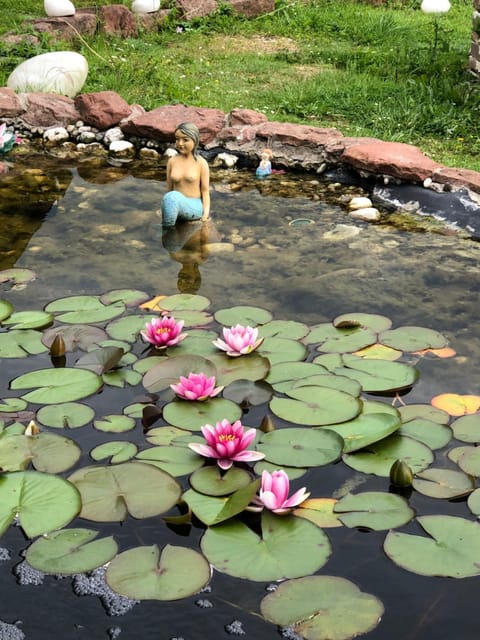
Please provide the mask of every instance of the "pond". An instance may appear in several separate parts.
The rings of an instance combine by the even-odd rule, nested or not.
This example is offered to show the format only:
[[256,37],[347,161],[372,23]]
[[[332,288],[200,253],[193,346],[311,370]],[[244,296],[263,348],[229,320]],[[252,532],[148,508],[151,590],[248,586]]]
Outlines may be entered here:
[[[0,270],[21,269],[17,274],[35,273],[36,280],[4,281],[2,296],[18,312],[44,309],[55,300],[78,296],[99,296],[116,290],[146,292],[142,302],[158,296],[195,295],[195,301],[207,299],[208,310],[196,306],[188,332],[220,332],[237,313],[256,314],[266,310],[274,320],[286,321],[284,332],[305,324],[317,339],[297,338],[310,361],[319,356],[322,328],[339,316],[358,316],[367,323],[389,317],[393,329],[412,326],[428,328],[445,337],[454,352],[446,358],[406,348],[400,360],[421,373],[417,382],[364,393],[366,402],[384,402],[387,407],[426,406],[440,393],[475,397],[480,387],[479,265],[480,245],[425,217],[391,213],[375,225],[352,219],[345,206],[353,195],[363,195],[360,187],[347,187],[307,174],[277,174],[260,181],[247,170],[212,170],[212,224],[189,224],[163,236],[157,213],[165,186],[163,169],[143,163],[113,168],[103,158],[70,160],[39,156],[28,161],[20,159],[0,183],[1,244]],[[105,586],[100,569],[92,575],[49,575],[26,568],[23,557],[31,542],[20,526],[8,526],[0,542],[0,638],[11,638],[147,638],[196,640],[240,635],[257,640],[303,637],[296,628],[268,621],[260,614],[260,602],[273,591],[276,579],[244,579],[215,570],[207,586],[183,599],[165,600],[119,598]],[[335,576],[349,580],[384,609],[380,622],[365,626],[366,638],[400,640],[450,639],[460,633],[463,640],[478,637],[475,610],[478,575],[455,579],[417,574],[392,561],[383,548],[387,531],[364,524],[323,528],[332,550],[322,566],[301,575]],[[171,545],[198,550],[207,527],[199,518],[180,524],[156,517],[127,518],[122,522],[97,522],[77,517],[68,526],[94,530],[115,539],[120,552],[143,545]],[[294,490],[306,485],[313,498],[342,498],[349,493],[389,492],[389,477],[349,463],[348,454],[322,466],[311,466],[291,480]],[[83,453],[74,467],[58,474],[66,478],[84,466],[95,464],[89,452],[110,440],[134,443],[142,451],[152,446],[147,434],[169,422],[160,413],[149,420],[134,414],[134,429],[94,428],[91,420],[80,428],[61,429],[40,425],[41,430],[77,441]],[[93,408],[96,418],[120,414],[134,404],[175,405],[169,390],[145,388],[139,378],[105,385],[79,402]],[[440,500],[417,489],[402,494],[416,516],[440,514],[475,522],[477,517],[466,499],[476,488],[476,466],[468,474],[471,486]],[[54,368],[47,348],[22,358],[3,351],[3,398],[23,396],[26,391],[10,389],[10,383],[27,372]],[[443,412],[448,441],[432,448],[432,467],[460,470],[447,452],[478,440],[461,436],[462,429],[454,427],[459,414]],[[259,428],[265,415],[272,414],[267,402],[243,403],[242,424]],[[267,340],[252,357],[271,357],[271,362],[291,361]],[[289,410],[272,418],[278,432],[296,425]],[[139,359],[150,355],[137,330],[131,353]],[[397,529],[418,536],[427,535],[413,517]],[[258,557],[247,547],[245,554],[246,575],[253,572]],[[71,369],[84,351],[67,351],[64,365]],[[341,615],[357,624],[354,599]],[[144,313],[146,321],[156,314],[134,306],[126,310],[126,316]],[[291,539],[280,555],[297,554],[298,540]],[[189,488],[189,473],[176,477],[184,492]],[[38,413],[43,404],[34,397],[27,409]],[[0,335],[13,330],[6,317]],[[289,515],[282,518],[310,523],[307,519]],[[112,320],[89,323],[106,328]],[[204,322],[205,315],[223,311],[213,319]],[[2,413],[6,427],[15,420]],[[167,515],[180,515],[173,506]],[[193,440],[202,435],[195,426]],[[434,420],[424,420],[435,431]],[[474,403],[473,420],[479,417]]]

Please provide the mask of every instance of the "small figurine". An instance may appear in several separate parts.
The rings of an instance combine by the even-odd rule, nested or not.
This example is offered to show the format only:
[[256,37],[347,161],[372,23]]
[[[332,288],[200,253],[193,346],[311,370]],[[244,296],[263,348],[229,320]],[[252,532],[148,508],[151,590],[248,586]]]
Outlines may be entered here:
[[256,177],[264,177],[269,175],[272,173],[271,160],[272,156],[273,158],[273,153],[270,149],[266,148],[262,150],[260,157],[261,157],[261,161],[256,170]]

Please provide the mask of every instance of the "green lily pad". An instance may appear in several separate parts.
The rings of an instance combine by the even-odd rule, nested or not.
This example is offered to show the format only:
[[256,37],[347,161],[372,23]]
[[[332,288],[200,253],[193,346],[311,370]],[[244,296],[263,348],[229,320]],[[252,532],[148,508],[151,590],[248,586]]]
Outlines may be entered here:
[[103,417],[102,420],[98,419],[94,421],[94,426],[98,431],[120,433],[132,430],[135,426],[135,419],[125,415],[115,415],[111,414]]
[[428,468],[422,472],[418,472],[413,480],[413,488],[418,492],[433,498],[451,499],[469,495],[475,488],[475,482],[471,477],[461,471],[451,469],[439,468]]
[[14,397],[0,398],[0,413],[16,413],[23,410],[27,407],[28,403],[21,398]]
[[273,414],[287,421],[298,424],[316,426],[339,423],[352,419],[361,411],[361,400],[339,390],[323,387],[305,387],[289,391],[293,399],[273,398],[269,406]]
[[307,336],[310,330],[308,326],[300,322],[289,320],[274,320],[262,325],[259,329],[259,337],[272,337],[285,338],[293,340],[299,340]]
[[32,329],[27,329],[19,330],[13,329],[6,333],[0,333],[0,358],[23,358],[29,355],[35,355],[46,352],[48,350],[42,342],[40,333]]
[[149,356],[145,358],[137,360],[133,365],[133,369],[139,373],[144,374],[158,364],[165,361],[169,359],[166,355],[161,355]]
[[314,344],[319,343],[316,348],[317,351],[329,353],[350,353],[364,348],[377,342],[377,336],[375,332],[370,329],[358,326],[343,328],[336,328],[329,323],[325,323],[313,327],[307,337],[303,340],[309,344]]
[[243,406],[258,406],[267,403],[271,398],[273,394],[272,387],[267,383],[263,381],[240,380],[236,380],[226,387],[223,392],[223,397]]
[[262,600],[260,606],[263,617],[274,624],[288,627],[301,637],[310,640],[349,640],[372,630],[378,625],[383,615],[384,607],[380,600],[374,596],[361,591],[355,584],[346,579],[334,576],[310,576],[302,578],[289,580],[279,585],[277,589]]
[[409,421],[417,418],[424,419],[441,424],[447,425],[451,419],[447,412],[432,406],[431,404],[412,404],[399,407],[399,410],[403,424]]
[[335,374],[342,375],[353,378],[361,384],[364,391],[368,393],[393,392],[409,388],[415,384],[418,379],[419,375],[418,371],[414,368],[403,363],[372,359],[365,359],[350,355],[344,355],[342,358],[343,366],[336,369]]
[[71,368],[64,368],[60,369],[43,369],[24,374],[14,379],[11,383],[11,389],[18,390],[35,388],[22,396],[26,401],[41,404],[53,404],[78,400],[96,393],[102,385],[102,379],[94,373],[88,370]]
[[0,475],[0,534],[3,534],[8,527],[14,520],[17,513],[20,525],[27,536],[31,538],[62,528],[72,521],[79,512],[81,507],[81,500],[79,492],[71,483],[57,476],[35,471],[22,471],[24,472],[6,473]]
[[341,328],[354,327],[358,326],[370,329],[377,333],[388,330],[392,326],[392,322],[388,317],[374,314],[364,313],[347,313],[336,317],[332,322],[333,326],[337,328]]
[[81,427],[91,422],[95,415],[94,410],[90,407],[81,403],[70,402],[42,407],[37,413],[37,418],[40,423],[46,426],[54,428],[76,428]]
[[327,373],[327,369],[313,363],[307,362],[281,362],[272,365],[265,381],[272,385],[275,390],[282,393],[289,389],[293,388],[295,383],[316,375]]
[[198,519],[208,525],[216,525],[224,521],[232,518],[236,515],[244,511],[255,495],[260,486],[260,480],[258,479],[238,489],[231,494],[219,497],[207,495],[198,492],[191,488],[183,494],[183,499],[189,506]]
[[135,386],[140,383],[142,379],[142,375],[138,372],[123,368],[108,372],[103,374],[102,377],[103,382],[107,385],[120,388],[124,388],[126,385]]
[[129,342],[135,342],[140,334],[140,331],[145,329],[146,323],[150,320],[152,316],[140,315],[131,315],[114,320],[107,325],[106,330],[109,336],[114,339]]
[[393,493],[375,492],[366,492],[357,494],[349,494],[340,499],[335,505],[333,511],[337,514],[342,523],[348,527],[363,527],[377,531],[400,527],[413,519],[415,513],[404,498]]
[[169,545],[165,546],[160,553],[158,546],[154,545],[130,549],[120,554],[109,564],[106,574],[106,582],[115,592],[132,599],[170,601],[188,597],[198,592],[209,582],[211,574],[210,565],[202,555],[193,549]]
[[148,293],[142,291],[131,289],[119,289],[110,291],[100,296],[99,299],[102,304],[107,305],[113,304],[117,302],[123,302],[128,307],[135,307],[149,300],[150,297]]
[[201,493],[212,496],[223,496],[228,495],[250,484],[251,480],[251,476],[246,470],[236,467],[230,468],[226,473],[222,473],[217,465],[200,468],[190,476],[189,481],[191,486],[197,493]]
[[29,269],[23,268],[11,268],[0,271],[0,282],[12,282],[15,284],[24,284],[35,280],[36,276],[35,272]]
[[383,344],[402,351],[412,352],[430,348],[440,348],[444,347],[448,344],[448,340],[441,334],[434,330],[426,328],[414,326],[406,326],[385,331],[379,334],[378,341]]
[[277,337],[271,337],[265,339],[259,349],[259,353],[268,358],[271,363],[302,361],[307,357],[307,349],[305,345],[298,341]]
[[[278,470],[279,465],[268,462],[264,458],[256,463],[253,468],[255,473],[260,477],[262,473],[265,470],[271,473],[276,470]],[[290,481],[301,478],[309,470],[306,468],[293,467],[283,464],[282,468],[287,474]]]
[[161,470],[151,465],[138,462],[128,462],[114,466],[106,466],[84,467],[75,472],[69,477],[69,481],[76,486],[81,495],[82,503],[81,517],[98,522],[119,522],[125,520],[129,514],[135,518],[145,518],[162,514],[175,505],[181,494],[181,488],[175,479]]
[[234,306],[234,307],[218,310],[214,315],[215,320],[219,323],[227,327],[236,326],[237,324],[254,327],[258,325],[266,324],[272,320],[272,316],[270,312],[261,308],[250,306]]
[[362,389],[360,384],[355,380],[339,375],[330,374],[326,372],[322,374],[310,376],[299,380],[293,381],[289,388],[285,385],[282,392],[290,396],[290,391],[302,387],[312,386],[325,387],[342,391],[355,397],[359,397]]
[[13,313],[7,318],[2,321],[2,324],[6,326],[10,326],[15,329],[40,329],[49,326],[53,321],[53,315],[42,311],[23,311],[19,312]]
[[124,355],[124,350],[117,347],[104,347],[90,351],[79,359],[74,365],[78,368],[87,369],[99,375],[101,375],[116,366]]
[[[190,310],[187,309],[183,310],[175,310],[175,321],[184,320],[184,327],[194,327],[203,326],[211,323],[213,319],[211,315],[206,312],[197,310]],[[176,344],[175,347],[171,347],[176,349]]]
[[65,350],[70,353],[79,349],[87,352],[93,346],[97,347],[100,343],[108,338],[107,333],[102,328],[81,324],[83,325],[74,325],[54,327],[43,332],[42,338],[42,342],[49,350],[58,335],[62,338],[65,344]]
[[[175,294],[167,297],[161,300],[160,304],[163,309],[173,312],[176,312],[182,310],[192,310],[203,311],[210,306],[210,300],[204,296],[184,293],[182,294]],[[176,313],[174,313],[174,314],[176,318]]]
[[164,426],[160,427],[154,428],[148,431],[146,438],[149,443],[153,445],[163,446],[164,445],[169,445],[176,437],[186,435],[192,435],[188,431],[171,426]]
[[328,538],[324,532],[310,521],[290,515],[279,516],[264,510],[261,517],[261,535],[256,533],[242,522],[233,519],[213,527],[208,528],[201,540],[201,549],[209,561],[218,571],[233,576],[260,582],[286,579],[308,575],[317,571],[326,563],[331,553],[331,548]]
[[65,575],[71,575],[90,571],[107,563],[115,556],[119,548],[112,535],[98,540],[93,540],[98,536],[98,531],[76,528],[52,532],[35,541],[27,550],[26,559],[29,565],[33,568],[48,574]]
[[477,488],[470,494],[467,500],[467,504],[471,512],[478,517],[480,517],[480,488]]
[[[0,299],[0,322],[2,322],[6,319],[12,314],[14,310],[14,306],[8,301],[3,299]],[[0,274],[1,276],[1,271]]]
[[229,400],[222,398],[215,398],[202,402],[188,402],[176,400],[164,406],[163,411],[163,417],[166,422],[174,426],[192,431],[198,431],[203,425],[207,424],[214,425],[223,419],[227,419],[231,423],[241,418],[242,414],[241,408],[235,403]]
[[59,473],[72,467],[79,459],[81,455],[81,449],[73,440],[50,433],[40,433],[33,436],[19,435],[11,435],[0,439],[0,468],[5,471],[18,471],[25,470],[31,462],[36,470],[48,473]]
[[461,455],[457,461],[458,466],[466,473],[476,477],[480,477],[480,447],[468,447],[468,449],[466,448],[464,453]]
[[188,448],[184,448],[171,446],[158,446],[141,451],[136,457],[139,460],[155,466],[175,477],[182,476],[193,472],[204,464],[205,460]]
[[351,420],[339,424],[333,425],[327,425],[323,427],[336,432],[344,441],[343,449],[344,453],[350,453],[364,448],[371,444],[384,439],[396,431],[401,425],[399,416],[391,413],[362,413]]
[[44,309],[49,313],[56,314],[56,319],[66,324],[76,324],[83,323],[92,324],[106,321],[122,314],[125,309],[125,305],[120,301],[108,305],[104,305],[97,296],[79,295],[58,299],[48,304]]
[[434,457],[432,451],[425,445],[409,437],[393,434],[387,438],[370,445],[365,449],[352,453],[347,453],[343,455],[343,461],[350,467],[358,471],[365,473],[371,473],[378,476],[385,477],[389,477],[390,470],[395,461],[401,459],[405,461],[411,469],[414,474],[422,471],[428,467],[433,461]]
[[407,570],[421,575],[458,578],[480,575],[480,566],[478,560],[480,556],[480,524],[458,517],[443,515],[418,516],[417,521],[430,537],[420,536],[392,531],[387,534],[384,544],[384,551],[393,562]]
[[451,427],[455,438],[463,442],[478,443],[480,442],[480,413],[473,414],[462,416],[452,422]]
[[[211,336],[191,336],[190,330],[188,333],[188,337],[177,345],[166,351],[169,356],[171,352],[175,357],[200,356],[204,358],[210,359],[210,357],[218,353],[218,349],[213,345]],[[210,332],[205,332],[205,334],[210,334]],[[216,335],[214,334],[214,340]]]
[[215,365],[204,357],[191,355],[180,355],[165,359],[148,370],[143,379],[143,386],[152,393],[158,392],[164,389],[168,389],[171,384],[178,383],[180,376],[188,377],[189,373],[203,373],[208,377],[216,375],[216,370]]
[[217,373],[216,380],[218,385],[227,386],[236,380],[240,380],[245,379],[254,381],[264,379],[267,375],[270,368],[270,361],[256,352],[244,356],[232,358],[224,354],[218,353],[208,358],[215,365]]
[[448,426],[425,419],[417,418],[402,424],[399,433],[416,439],[425,444],[432,449],[440,449],[446,446],[452,438],[452,431]]
[[266,461],[274,464],[304,468],[322,466],[337,460],[341,455],[343,444],[342,438],[332,431],[325,429],[312,430],[297,428],[285,428],[264,434],[260,439],[257,449],[266,455]]
[[96,446],[90,453],[91,459],[98,461],[110,458],[110,464],[118,464],[126,462],[134,457],[138,450],[137,446],[133,443],[122,441],[112,441]]

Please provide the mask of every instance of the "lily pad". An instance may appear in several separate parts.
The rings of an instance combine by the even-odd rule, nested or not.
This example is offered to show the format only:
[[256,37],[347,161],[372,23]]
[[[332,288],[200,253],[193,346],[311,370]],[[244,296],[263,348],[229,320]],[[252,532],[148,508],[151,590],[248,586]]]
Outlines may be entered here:
[[263,582],[303,576],[316,572],[326,563],[331,553],[330,543],[324,531],[307,520],[290,515],[278,516],[264,510],[261,517],[261,531],[260,536],[241,521],[233,519],[213,527],[208,528],[201,540],[201,549],[209,561],[218,571],[236,577]]
[[90,351],[79,359],[75,364],[77,368],[87,369],[99,375],[109,371],[114,367],[117,366],[124,354],[123,349],[116,347],[103,347]]
[[188,448],[184,448],[171,446],[157,446],[142,451],[135,457],[139,460],[155,466],[175,477],[182,476],[193,472],[203,466],[205,460]]
[[34,281],[36,278],[36,273],[30,269],[22,268],[11,268],[0,271],[0,282],[12,282],[15,284],[24,284],[28,282]]
[[103,382],[107,385],[120,388],[124,388],[126,385],[135,386],[140,383],[142,379],[142,375],[135,371],[123,368],[112,371],[103,374],[102,377]]
[[149,430],[146,437],[147,441],[151,444],[160,446],[165,445],[169,445],[177,436],[191,435],[190,432],[176,427],[170,426],[163,426],[155,428]]
[[242,414],[241,408],[235,403],[229,400],[222,398],[215,398],[202,402],[189,402],[176,400],[164,406],[163,411],[163,417],[166,422],[174,426],[192,431],[198,431],[203,425],[207,424],[214,425],[223,419],[227,419],[231,423],[241,418]]
[[343,355],[342,361],[343,366],[335,369],[335,374],[350,377],[358,381],[366,393],[393,392],[409,388],[415,384],[418,379],[419,375],[418,371],[413,367],[402,363],[371,359],[365,359],[350,355]]
[[[343,526],[339,518],[338,514],[334,513],[334,507],[337,502],[337,500],[333,498],[309,498],[303,502],[300,506],[293,510],[293,515],[304,518],[312,522],[317,526],[323,528],[335,528]],[[290,477],[290,473],[286,474]]]
[[300,322],[289,320],[274,320],[262,325],[259,329],[259,337],[272,337],[285,338],[293,340],[298,340],[307,336],[310,330],[308,326]]
[[258,325],[266,324],[272,320],[272,316],[270,312],[261,308],[250,306],[234,306],[234,307],[218,310],[214,315],[215,320],[219,323],[227,327],[236,326],[237,324],[254,327]]
[[209,360],[201,356],[189,355],[180,355],[165,359],[148,370],[143,379],[143,386],[150,392],[155,393],[168,388],[172,384],[178,383],[180,376],[188,377],[189,373],[203,373],[208,377],[216,375],[216,369],[214,364]]
[[413,488],[418,492],[433,498],[450,499],[462,497],[470,494],[475,488],[475,482],[472,477],[458,470],[441,468],[428,468],[422,472],[418,472],[413,480]]
[[307,349],[305,345],[297,341],[278,337],[269,337],[271,338],[266,338],[259,349],[259,353],[268,358],[271,363],[302,361],[306,358],[307,353]]
[[107,334],[102,328],[82,324],[78,325],[60,326],[49,329],[43,332],[42,338],[42,342],[49,350],[56,339],[59,335],[63,340],[65,344],[65,351],[72,352],[78,349],[86,351],[92,348],[92,345],[96,346],[108,338]]
[[27,407],[28,403],[21,398],[13,397],[4,397],[0,399],[0,413],[16,413],[23,410]]
[[340,519],[342,523],[348,527],[363,527],[377,531],[400,527],[413,519],[415,513],[404,498],[393,493],[375,492],[366,492],[357,494],[349,494],[339,500],[335,505],[333,509]]
[[322,387],[304,387],[288,392],[292,399],[279,398],[275,397],[271,401],[269,406],[272,413],[283,419],[293,423],[305,425],[318,426],[343,422],[352,419],[361,411],[361,400],[339,390]]
[[6,319],[12,314],[14,310],[14,306],[8,301],[3,299],[0,299],[0,322],[2,322]]
[[43,425],[54,428],[77,428],[85,425],[92,421],[95,415],[94,410],[90,407],[81,403],[70,402],[47,406],[40,408],[37,414],[38,421]]
[[132,430],[135,426],[135,419],[125,415],[116,415],[110,414],[94,421],[94,426],[98,431],[120,433]]
[[308,362],[284,362],[272,364],[265,381],[272,385],[275,390],[283,394],[286,389],[292,388],[295,382],[320,374],[327,373],[327,369],[319,365]]
[[23,358],[29,355],[35,355],[46,352],[48,350],[42,342],[40,333],[32,329],[27,329],[19,330],[13,329],[5,333],[0,333],[0,358]]
[[31,538],[62,528],[72,521],[79,512],[81,507],[81,497],[74,485],[60,477],[35,471],[23,471],[12,473],[5,473],[0,475],[0,534],[3,534],[8,527],[14,520],[17,514],[20,525],[27,536]]
[[202,555],[193,549],[169,545],[165,546],[161,552],[157,545],[130,549],[120,554],[109,564],[106,574],[106,582],[115,592],[132,599],[170,601],[188,597],[198,592],[209,582],[211,574],[210,565]]
[[254,381],[264,379],[267,375],[270,368],[270,361],[256,352],[244,356],[232,358],[224,354],[218,353],[208,358],[216,368],[217,373],[216,382],[220,385],[227,386],[236,380],[240,380],[245,379]]
[[102,385],[102,379],[94,373],[88,370],[71,368],[63,368],[61,369],[43,369],[24,374],[14,379],[11,383],[11,389],[20,390],[34,388],[34,390],[27,393],[22,396],[26,401],[41,404],[54,404],[82,399],[97,392]]
[[53,321],[53,315],[42,311],[24,311],[13,313],[7,318],[2,321],[2,325],[9,326],[14,329],[40,329],[49,326]]
[[349,453],[360,450],[369,445],[379,441],[387,437],[399,429],[401,425],[399,416],[391,413],[373,413],[363,412],[351,420],[334,425],[327,425],[323,427],[336,432],[344,441],[343,449],[344,453]]
[[469,495],[467,502],[469,508],[472,513],[478,517],[480,517],[480,489],[478,488]]
[[427,420],[441,424],[447,425],[450,421],[450,417],[448,413],[440,409],[434,407],[430,404],[412,404],[399,407],[399,412],[401,416],[402,423],[406,423],[411,420],[418,418]]
[[265,434],[261,437],[257,449],[266,455],[266,461],[280,466],[284,465],[296,467],[312,467],[323,466],[335,461],[340,457],[343,446],[343,439],[332,431],[325,429],[312,430],[297,428],[285,428]]
[[52,532],[35,541],[27,550],[26,559],[29,565],[35,569],[44,573],[60,575],[71,575],[90,571],[107,563],[115,556],[119,547],[112,536],[95,540],[99,532],[87,529],[76,528]]
[[465,452],[461,455],[457,461],[458,466],[466,473],[476,477],[480,477],[480,447],[469,447],[465,448]]
[[183,310],[176,310],[174,316],[176,321],[183,320],[185,327],[194,327],[203,326],[211,323],[213,319],[211,315],[206,312],[197,310],[190,310],[187,309]]
[[417,521],[430,537],[420,536],[393,531],[387,534],[384,544],[384,551],[391,560],[408,571],[422,575],[458,578],[480,575],[480,566],[478,560],[480,556],[480,524],[459,517],[444,515],[427,515],[418,517]]
[[189,506],[198,519],[208,525],[216,525],[232,518],[236,515],[244,511],[255,495],[260,486],[260,480],[258,479],[238,489],[231,494],[221,497],[206,495],[190,489],[184,493],[183,499]]
[[99,297],[100,302],[105,305],[109,305],[118,302],[123,302],[128,307],[138,306],[149,299],[149,294],[142,291],[131,289],[119,289],[107,292]]
[[329,353],[350,353],[366,347],[377,342],[377,336],[375,332],[370,329],[358,326],[343,328],[336,328],[329,323],[325,323],[313,327],[305,340],[309,344],[317,344],[316,349],[318,351]]
[[106,330],[109,336],[114,339],[129,342],[135,342],[139,335],[141,330],[144,330],[147,322],[151,319],[151,316],[141,315],[131,315],[114,320],[107,325]]
[[138,450],[137,446],[133,443],[122,441],[112,441],[96,446],[90,453],[91,458],[97,461],[110,458],[110,464],[118,464],[126,462],[134,457]]
[[246,470],[235,467],[230,468],[226,473],[222,473],[217,465],[200,468],[190,476],[189,481],[193,489],[197,492],[212,496],[223,496],[228,495],[250,484],[251,480],[251,476]]
[[384,610],[383,604],[377,597],[363,592],[353,583],[346,579],[334,576],[310,576],[302,578],[289,580],[279,585],[275,591],[267,595],[261,602],[261,612],[264,618],[277,625],[286,626],[301,637],[310,640],[349,640],[372,630],[380,623]]
[[475,413],[470,415],[466,415],[458,418],[452,422],[451,427],[455,438],[463,442],[476,443],[480,443],[480,413]]
[[347,313],[336,317],[332,322],[333,326],[337,328],[341,328],[354,327],[358,326],[370,329],[377,333],[390,329],[392,325],[392,321],[388,317],[380,315],[365,313]]
[[433,461],[434,457],[432,451],[425,445],[409,437],[393,434],[387,438],[370,445],[365,449],[352,453],[343,454],[343,461],[350,467],[358,471],[365,473],[371,473],[383,477],[389,477],[390,470],[395,461],[401,459],[405,461],[411,469],[413,473],[417,473],[427,468]]
[[446,446],[452,438],[452,431],[448,426],[424,419],[417,418],[402,424],[399,433],[416,439],[425,444],[432,449],[440,449]]
[[192,310],[203,311],[210,306],[210,299],[200,295],[183,293],[184,294],[176,294],[166,297],[161,300],[161,305],[162,309],[174,312],[182,310]]
[[273,394],[272,387],[267,383],[263,381],[240,380],[236,380],[226,387],[223,392],[223,397],[232,401],[242,406],[258,406],[267,403],[271,398]]
[[101,522],[117,522],[125,520],[129,514],[135,518],[145,518],[162,514],[175,505],[181,494],[181,488],[175,479],[161,470],[151,465],[138,462],[128,462],[114,466],[106,466],[84,467],[73,473],[69,479],[79,490],[82,500],[82,508],[80,516],[86,519]]
[[125,309],[125,305],[120,301],[108,305],[104,305],[97,296],[79,295],[58,299],[50,303],[44,309],[49,313],[57,314],[56,319],[66,324],[76,324],[83,323],[92,324],[106,321],[122,314]]
[[11,435],[0,439],[0,469],[7,471],[20,471],[26,469],[30,463],[34,466],[36,470],[48,473],[59,473],[72,467],[79,459],[81,455],[81,449],[73,440],[53,434],[42,432],[32,436],[23,435]]
[[379,334],[378,341],[383,344],[402,351],[413,352],[431,348],[440,348],[445,347],[448,343],[446,337],[434,330],[426,328],[414,326],[404,326],[399,328],[385,331]]

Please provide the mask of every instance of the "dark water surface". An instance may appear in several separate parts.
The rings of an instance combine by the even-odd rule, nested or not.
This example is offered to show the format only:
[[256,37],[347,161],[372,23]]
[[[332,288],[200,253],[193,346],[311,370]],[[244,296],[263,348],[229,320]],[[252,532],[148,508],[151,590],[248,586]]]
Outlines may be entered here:
[[[439,393],[479,394],[480,386],[479,243],[430,229],[423,221],[413,221],[409,230],[387,223],[371,225],[351,219],[345,206],[352,195],[361,195],[359,188],[323,184],[313,175],[279,174],[261,182],[245,171],[212,171],[212,225],[190,225],[162,238],[157,212],[165,186],[163,170],[141,166],[126,169],[110,167],[101,161],[75,164],[51,160],[36,161],[32,166],[17,165],[0,183],[0,270],[14,266],[35,270],[37,281],[2,293],[18,310],[39,309],[55,298],[86,293],[100,294],[113,289],[136,288],[153,295],[195,291],[211,300],[213,311],[231,305],[252,305],[270,309],[275,319],[295,319],[313,326],[347,312],[377,313],[391,317],[394,326],[415,325],[433,328],[446,335],[458,356],[447,360],[424,359],[419,363],[420,381],[405,399],[409,403],[426,402]],[[267,584],[241,581],[215,572],[208,592],[177,602],[141,602],[120,616],[121,603],[103,603],[98,596],[76,595],[70,578],[43,577],[42,585],[19,584],[35,578],[16,575],[27,543],[19,528],[11,527],[0,541],[11,557],[0,561],[0,620],[10,624],[16,621],[28,640],[90,638],[216,640],[244,632],[249,640],[273,640],[282,636],[279,630],[259,617],[259,602],[266,594]],[[398,568],[382,552],[385,532],[364,532],[344,527],[326,530],[334,551],[320,574],[347,577],[364,591],[378,596],[386,608],[379,626],[365,637],[375,640],[477,640],[478,634],[477,604],[480,578],[449,580],[417,576]],[[123,524],[92,527],[113,534],[121,550],[143,544],[190,544],[196,549],[203,530],[194,526],[186,538],[157,519],[130,521]],[[316,496],[329,497],[347,482],[357,482],[357,474],[341,462],[306,474],[301,480]],[[88,401],[98,412],[118,412],[142,391],[138,388],[110,389]],[[419,513],[442,513],[472,518],[465,502],[434,501],[414,492],[409,503]],[[8,381],[32,367],[30,359],[3,360],[2,393],[8,397]],[[87,452],[102,440],[102,435],[89,427],[68,432]],[[360,490],[386,490],[386,479],[363,475]],[[244,422],[257,427],[266,408],[253,410]],[[50,367],[48,355],[35,356],[35,368]],[[411,522],[404,530],[420,534],[420,525]],[[16,636],[0,628],[0,639],[14,640]],[[446,453],[437,450],[435,459],[441,466]],[[309,219],[312,224],[289,224],[298,219]],[[90,526],[84,520],[70,526]]]

